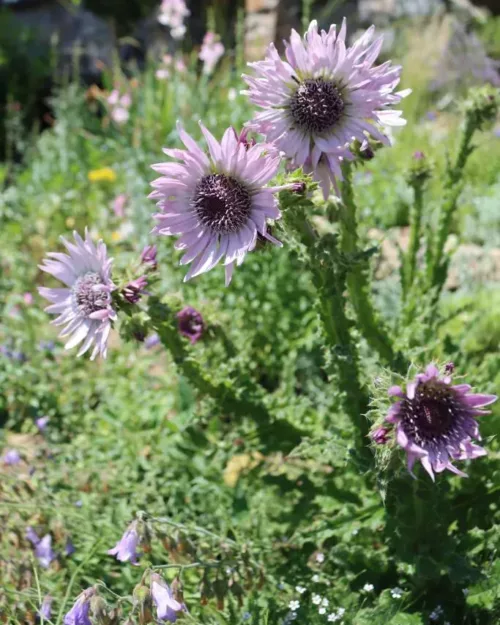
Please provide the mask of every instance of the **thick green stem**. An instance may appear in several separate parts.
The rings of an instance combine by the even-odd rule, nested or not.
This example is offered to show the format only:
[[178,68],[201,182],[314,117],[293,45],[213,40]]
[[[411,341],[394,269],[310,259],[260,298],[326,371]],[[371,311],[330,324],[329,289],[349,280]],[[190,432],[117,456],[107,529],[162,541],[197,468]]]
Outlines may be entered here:
[[333,367],[338,379],[340,389],[343,393],[344,408],[355,428],[355,444],[358,454],[364,465],[369,466],[373,463],[373,456],[368,446],[369,423],[365,417],[369,406],[369,395],[360,380],[357,349],[351,335],[351,324],[345,313],[345,266],[337,249],[337,239],[332,234],[319,238],[310,223],[302,206],[298,205],[286,211],[285,220],[293,229],[301,245],[303,258],[311,271],[313,282],[318,294],[318,308],[328,346],[328,365]]
[[[377,351],[381,358],[388,364],[399,371],[405,370],[407,365],[401,356],[395,352],[387,329],[376,312],[370,299],[369,290],[370,285],[366,265],[357,259],[351,266],[347,275],[347,285],[350,298],[358,320],[360,330],[370,346]],[[355,203],[352,182],[352,168],[350,163],[346,163],[343,168],[344,180],[342,184],[341,194],[342,204],[340,212],[341,248],[344,253],[352,258],[359,254],[356,212],[357,208]]]
[[416,274],[417,257],[420,246],[423,206],[423,189],[422,185],[418,184],[414,186],[414,201],[410,216],[410,222],[409,245],[407,255],[405,262],[404,296],[408,295],[412,288]]

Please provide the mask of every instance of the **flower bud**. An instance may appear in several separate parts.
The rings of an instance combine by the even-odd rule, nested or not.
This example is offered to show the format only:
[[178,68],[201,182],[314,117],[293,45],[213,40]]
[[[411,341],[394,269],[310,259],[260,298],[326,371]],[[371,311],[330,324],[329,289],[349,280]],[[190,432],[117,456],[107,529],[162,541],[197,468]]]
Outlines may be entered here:
[[370,435],[372,439],[376,444],[381,445],[386,444],[388,441],[388,436],[389,432],[388,428],[383,427],[379,427],[374,431]]
[[109,618],[107,610],[107,605],[104,599],[100,595],[96,595],[91,598],[90,603],[90,608],[93,618],[94,622],[100,625],[108,625],[109,622]]
[[146,276],[141,276],[141,277],[131,281],[123,288],[122,294],[125,300],[132,304],[135,304],[139,302],[147,284],[147,280]]
[[157,248],[155,244],[150,246],[146,246],[143,250],[141,254],[141,263],[149,267],[150,271],[155,271],[157,268]]
[[179,332],[190,340],[193,345],[202,337],[204,330],[204,321],[202,315],[198,311],[191,307],[186,307],[177,314]]

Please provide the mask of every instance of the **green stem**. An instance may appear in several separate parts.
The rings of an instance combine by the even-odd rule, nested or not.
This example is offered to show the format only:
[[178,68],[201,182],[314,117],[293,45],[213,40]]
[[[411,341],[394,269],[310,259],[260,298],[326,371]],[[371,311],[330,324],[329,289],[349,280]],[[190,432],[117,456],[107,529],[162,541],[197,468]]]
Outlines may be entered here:
[[446,272],[447,262],[443,261],[445,245],[448,237],[452,220],[462,188],[461,181],[464,168],[471,151],[472,138],[477,127],[477,122],[472,115],[467,115],[461,137],[459,150],[455,164],[447,169],[447,179],[445,185],[445,199],[440,212],[436,241],[433,247],[432,264],[428,269],[430,288],[437,288],[438,294],[446,279]]
[[[351,267],[347,275],[347,285],[350,298],[358,320],[360,330],[370,346],[375,349],[384,361],[400,372],[406,370],[407,364],[400,354],[395,353],[392,342],[389,336],[387,329],[376,312],[370,300],[369,291],[369,280],[366,266],[357,260]],[[351,257],[359,255],[356,210],[357,210],[352,182],[352,167],[350,163],[345,163],[343,167],[344,180],[342,184],[341,193],[342,204],[340,212],[341,250]]]
[[326,235],[320,239],[308,220],[303,206],[299,204],[285,212],[285,221],[294,231],[302,245],[302,255],[311,272],[314,285],[318,294],[318,306],[320,316],[329,347],[327,365],[332,365],[337,376],[343,395],[344,408],[355,429],[355,445],[359,455],[367,466],[372,466],[373,456],[368,446],[369,423],[365,417],[369,406],[369,397],[365,387],[361,384],[356,345],[351,336],[350,322],[345,314],[345,268],[337,248],[337,238],[332,235]]
[[414,188],[414,200],[410,216],[410,222],[409,245],[407,256],[405,260],[406,267],[404,283],[404,297],[406,297],[411,290],[415,279],[416,274],[417,256],[420,246],[422,224],[423,202],[423,186],[419,184],[415,184]]

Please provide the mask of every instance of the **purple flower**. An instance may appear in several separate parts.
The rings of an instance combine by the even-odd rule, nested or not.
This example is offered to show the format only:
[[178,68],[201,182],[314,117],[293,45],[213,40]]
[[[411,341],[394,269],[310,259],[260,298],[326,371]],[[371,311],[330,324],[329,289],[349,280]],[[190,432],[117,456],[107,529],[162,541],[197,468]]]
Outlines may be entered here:
[[64,551],[67,556],[68,556],[72,555],[75,551],[75,548],[70,538],[68,538],[65,545]]
[[64,348],[69,349],[83,342],[77,356],[83,355],[94,343],[91,360],[99,354],[106,358],[107,344],[112,322],[116,319],[116,314],[112,307],[111,292],[116,288],[111,279],[111,269],[112,259],[108,259],[105,244],[101,241],[95,246],[86,230],[84,241],[76,231],[74,235],[76,245],[60,238],[70,254],[56,253],[49,253],[44,265],[39,266],[42,270],[56,277],[65,284],[66,288],[53,288],[39,287],[40,294],[53,303],[46,308],[47,312],[60,315],[52,323],[56,325],[66,325],[60,335],[62,337],[71,336]]
[[141,263],[148,266],[154,272],[157,268],[157,249],[156,245],[149,245],[151,246],[146,246],[143,250],[141,254]]
[[177,314],[179,332],[188,338],[194,345],[201,337],[204,330],[204,322],[201,314],[192,307],[186,307]]
[[95,595],[96,590],[92,587],[82,592],[77,598],[75,603],[69,612],[64,616],[64,625],[92,625],[91,621],[89,617],[90,603],[91,598]]
[[372,42],[374,27],[369,28],[350,48],[346,46],[346,21],[344,20],[338,33],[334,24],[328,32],[319,32],[316,20],[311,23],[303,39],[293,29],[289,42],[285,42],[286,60],[281,59],[274,45],[269,46],[265,60],[249,64],[255,74],[243,76],[250,89],[246,92],[252,102],[263,109],[247,126],[262,134],[290,159],[294,168],[303,167],[306,173],[313,173],[327,199],[332,184],[342,179],[341,166],[342,160],[355,158],[348,146],[356,139],[362,143],[368,134],[385,144],[391,143],[383,127],[401,126],[406,123],[401,117],[401,111],[392,110],[410,91],[393,93],[400,80],[400,67],[391,65],[390,61],[378,66],[374,65],[382,46],[382,36]]
[[279,219],[281,215],[273,194],[289,186],[264,188],[277,172],[281,160],[275,150],[265,153],[269,146],[256,145],[247,150],[244,145],[238,141],[232,128],[227,129],[220,144],[202,124],[201,128],[209,147],[210,159],[178,123],[178,132],[188,150],[168,149],[164,150],[169,157],[180,159],[182,163],[162,163],[153,166],[162,176],[151,184],[156,188],[149,197],[158,201],[161,212],[154,216],[159,223],[153,231],[160,235],[182,235],[174,247],[186,251],[179,264],[193,263],[184,280],[208,271],[224,258],[226,274],[226,286],[230,283],[234,265],[242,263],[247,252],[254,250],[258,234],[278,245],[283,245],[267,232],[267,219]]
[[125,194],[120,194],[116,196],[113,202],[113,210],[116,216],[122,219],[125,215],[125,207],[129,197]]
[[114,548],[108,551],[108,554],[115,556],[118,561],[125,562],[129,561],[133,564],[137,564],[138,557],[137,550],[140,541],[140,537],[137,528],[137,521],[133,521],[129,526]]
[[36,544],[35,549],[35,554],[40,564],[44,568],[48,568],[51,562],[56,558],[56,554],[52,549],[52,538],[50,534],[47,534]]
[[21,456],[19,452],[15,449],[8,449],[4,454],[2,458],[3,461],[5,465],[9,465],[10,466],[19,464],[21,461]]
[[46,595],[43,600],[41,605],[39,611],[38,610],[39,617],[48,620],[52,619],[51,618],[51,606],[53,599],[50,595]]
[[200,48],[199,59],[204,62],[203,71],[204,73],[210,75],[213,71],[219,60],[224,53],[225,49],[223,44],[219,40],[217,35],[212,32],[207,32],[204,37],[201,49]]
[[155,333],[145,339],[144,344],[147,349],[151,349],[157,345],[161,342],[159,335]]
[[125,286],[122,292],[123,296],[129,303],[134,304],[139,302],[143,293],[144,293],[144,289],[147,285],[147,280],[146,276],[141,276],[141,277],[131,281]]
[[25,533],[26,538],[32,543],[33,546],[39,545],[40,539],[38,535],[34,529],[30,526],[28,526],[26,530],[26,535]]
[[43,416],[38,418],[37,418],[35,422],[37,427],[40,432],[43,432],[46,428],[50,420],[49,416]]
[[420,461],[434,481],[434,471],[438,473],[447,469],[461,476],[467,476],[452,464],[452,460],[466,460],[486,455],[487,451],[472,442],[472,437],[480,440],[479,427],[475,417],[489,413],[481,408],[492,403],[497,399],[495,395],[472,394],[470,385],[465,384],[451,385],[451,375],[440,376],[439,370],[431,363],[423,374],[418,374],[413,382],[407,384],[405,393],[399,386],[389,388],[389,394],[400,398],[389,410],[386,421],[396,425],[396,441],[407,453],[408,469],[411,473],[416,459]]
[[157,609],[157,619],[167,621],[174,623],[177,620],[178,612],[186,611],[185,605],[176,600],[171,589],[162,577],[156,573],[151,573],[151,595]]

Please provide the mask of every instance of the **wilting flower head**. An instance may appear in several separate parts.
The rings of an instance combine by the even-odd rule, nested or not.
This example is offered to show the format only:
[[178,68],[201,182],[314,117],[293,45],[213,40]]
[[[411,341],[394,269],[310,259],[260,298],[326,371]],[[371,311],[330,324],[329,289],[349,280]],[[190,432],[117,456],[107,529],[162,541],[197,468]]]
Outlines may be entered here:
[[2,457],[2,461],[3,461],[5,465],[9,465],[10,466],[18,464],[21,462],[21,456],[19,452],[15,449],[10,449],[6,451]]
[[453,460],[473,459],[487,454],[485,450],[472,442],[472,438],[480,439],[477,416],[489,413],[481,408],[496,401],[496,396],[470,393],[471,387],[466,384],[451,385],[451,375],[440,376],[438,368],[431,363],[423,374],[418,374],[413,382],[407,384],[405,393],[399,386],[389,388],[389,394],[401,398],[391,408],[386,418],[388,422],[396,425],[396,441],[407,452],[408,466],[410,473],[416,460],[420,461],[434,481],[434,472],[441,472],[446,469],[462,476],[467,476],[452,464]]
[[39,610],[38,613],[40,617],[44,619],[49,620],[51,619],[51,606],[53,599],[50,595],[46,595],[43,600]]
[[204,62],[203,70],[205,74],[211,74],[217,63],[224,53],[225,49],[223,44],[219,40],[216,34],[212,32],[207,32],[204,37],[201,49],[200,48],[199,58]]
[[112,259],[108,259],[105,244],[101,241],[95,246],[86,230],[84,241],[76,231],[74,235],[76,245],[60,238],[70,254],[56,253],[48,253],[49,258],[39,267],[44,271],[53,275],[65,284],[66,288],[53,288],[39,287],[40,294],[53,303],[44,310],[51,313],[60,315],[51,323],[66,326],[61,333],[61,337],[71,336],[64,348],[69,349],[83,342],[78,354],[82,355],[94,344],[91,361],[99,354],[106,358],[108,337],[111,329],[111,322],[116,319],[116,314],[112,307],[111,292],[115,287],[111,279],[111,269]]
[[144,293],[144,289],[147,285],[147,280],[146,276],[142,276],[138,278],[127,283],[122,292],[123,296],[129,303],[134,304],[140,301],[141,298]]
[[186,611],[185,605],[181,603],[174,598],[172,590],[161,576],[155,573],[151,573],[151,595],[156,606],[158,619],[171,622],[176,622],[178,614],[177,612]]
[[303,39],[292,29],[290,42],[286,42],[286,60],[281,59],[274,45],[269,46],[265,60],[249,64],[256,75],[243,76],[249,87],[248,94],[252,102],[263,109],[248,125],[265,136],[267,141],[272,142],[285,153],[295,167],[303,167],[306,172],[312,172],[321,185],[326,199],[332,183],[336,186],[336,179],[342,179],[341,164],[343,159],[352,160],[353,155],[348,148],[355,138],[361,142],[369,135],[386,144],[390,142],[382,127],[404,125],[400,111],[390,110],[391,106],[398,103],[408,92],[392,93],[400,80],[400,67],[391,65],[390,61],[378,66],[373,66],[382,46],[382,36],[371,43],[374,32],[373,25],[350,47],[346,46],[346,20],[338,33],[334,24],[327,32],[319,32],[316,20],[311,23]]
[[148,266],[154,272],[157,268],[157,248],[155,244],[151,246],[146,246],[143,250],[141,254],[141,263]]
[[97,591],[92,587],[82,592],[78,597],[75,603],[69,612],[64,616],[64,625],[92,625],[89,615],[90,605],[90,601]]
[[177,314],[179,332],[188,338],[192,344],[196,343],[202,336],[204,328],[204,324],[202,315],[192,307],[186,307]]
[[44,568],[48,568],[51,562],[56,558],[56,554],[52,549],[52,538],[50,534],[47,534],[36,544],[35,549],[35,554],[40,564]]
[[239,265],[243,262],[246,253],[254,249],[258,234],[280,246],[280,242],[267,233],[267,219],[279,219],[281,215],[273,194],[289,186],[263,188],[275,175],[280,163],[280,157],[276,152],[266,153],[267,146],[262,144],[254,146],[247,150],[245,145],[237,139],[232,128],[227,129],[220,144],[202,124],[201,128],[209,147],[210,159],[178,123],[178,132],[188,150],[164,149],[166,155],[184,161],[180,163],[163,163],[151,166],[163,176],[152,183],[156,190],[148,197],[159,200],[161,212],[153,216],[159,221],[153,232],[162,235],[181,235],[174,247],[186,251],[179,264],[193,263],[184,280],[189,279],[211,269],[223,258],[226,272],[226,286],[230,281],[235,263]]
[[118,561],[125,562],[129,561],[133,564],[136,564],[138,559],[137,548],[140,542],[140,538],[137,527],[137,521],[133,521],[126,530],[122,537],[118,542],[114,548],[108,551],[108,554],[116,557]]

